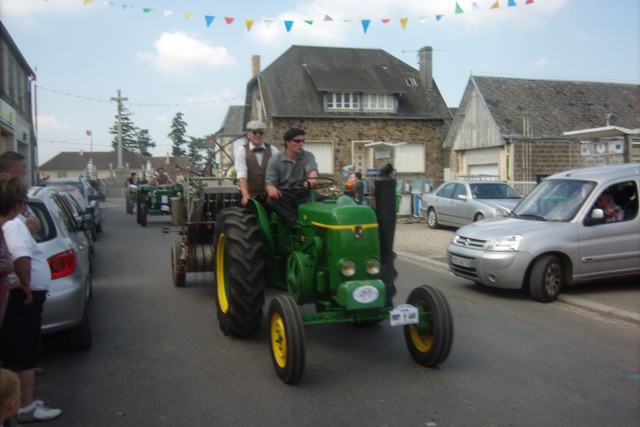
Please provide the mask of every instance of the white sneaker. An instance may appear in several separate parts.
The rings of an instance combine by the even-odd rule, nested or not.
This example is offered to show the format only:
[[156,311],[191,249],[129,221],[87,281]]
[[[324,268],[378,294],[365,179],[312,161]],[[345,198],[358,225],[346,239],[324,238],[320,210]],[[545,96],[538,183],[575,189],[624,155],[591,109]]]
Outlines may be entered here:
[[34,401],[35,405],[33,409],[29,411],[25,412],[18,412],[17,419],[19,423],[24,423],[40,421],[44,421],[53,419],[57,417],[61,414],[61,410],[47,407],[42,400]]

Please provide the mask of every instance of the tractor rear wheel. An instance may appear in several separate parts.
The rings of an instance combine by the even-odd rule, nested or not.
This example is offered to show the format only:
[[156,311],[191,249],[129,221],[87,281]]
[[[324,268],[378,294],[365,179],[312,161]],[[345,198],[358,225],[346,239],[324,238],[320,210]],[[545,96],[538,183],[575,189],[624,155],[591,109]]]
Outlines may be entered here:
[[186,279],[186,273],[182,267],[181,263],[182,249],[181,241],[177,240],[173,242],[171,250],[171,258],[172,276],[173,282],[176,287],[184,287]]
[[413,289],[406,303],[417,307],[425,312],[420,317],[420,322],[416,324],[404,325],[405,340],[409,351],[415,362],[427,367],[434,367],[441,363],[448,357],[453,342],[453,322],[450,308],[444,295],[441,291],[426,285]]
[[139,222],[141,226],[146,227],[147,223],[147,207],[146,203],[140,203],[138,204],[139,218]]
[[285,383],[293,383],[299,380],[303,373],[305,365],[305,336],[301,316],[294,300],[288,295],[279,295],[271,301],[268,313],[270,351],[273,364],[277,375]]
[[216,296],[217,314],[220,327],[225,335],[241,336],[247,336],[256,332],[259,328],[263,313],[266,264],[264,246],[255,216],[247,208],[231,207],[220,212],[217,217],[214,244],[215,250],[214,273],[217,291]]

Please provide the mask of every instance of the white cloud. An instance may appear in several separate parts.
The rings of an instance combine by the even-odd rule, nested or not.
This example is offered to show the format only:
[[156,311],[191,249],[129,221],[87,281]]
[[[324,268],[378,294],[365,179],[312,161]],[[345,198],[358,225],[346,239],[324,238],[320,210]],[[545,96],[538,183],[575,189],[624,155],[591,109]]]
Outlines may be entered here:
[[533,66],[538,67],[545,67],[551,65],[551,60],[546,57],[542,56],[534,61]]
[[79,10],[82,10],[81,3],[77,0],[57,0],[53,1],[33,0],[2,0],[2,14],[7,16],[16,17],[30,17],[34,15],[43,15],[51,13],[66,13]]
[[48,116],[38,115],[38,127],[39,131],[51,132],[62,131],[68,130],[72,128],[72,126],[66,123],[61,122],[59,119],[53,116]]
[[154,44],[155,52],[141,52],[136,55],[141,60],[148,61],[161,71],[170,73],[177,72],[188,72],[200,70],[204,68],[208,68],[213,69],[235,65],[236,61],[224,47],[214,46],[207,42],[179,32],[164,32]]

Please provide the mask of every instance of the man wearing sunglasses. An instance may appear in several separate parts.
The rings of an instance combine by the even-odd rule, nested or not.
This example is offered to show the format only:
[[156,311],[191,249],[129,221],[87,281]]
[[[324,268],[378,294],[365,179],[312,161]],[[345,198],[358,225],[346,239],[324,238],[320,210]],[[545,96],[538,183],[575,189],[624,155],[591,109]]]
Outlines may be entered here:
[[234,164],[236,171],[242,196],[241,205],[246,206],[250,198],[254,198],[266,207],[266,203],[267,193],[265,187],[265,179],[267,166],[272,156],[278,153],[278,149],[272,145],[264,142],[264,134],[266,127],[265,123],[257,120],[253,120],[247,123],[245,132],[246,140],[245,144],[237,148],[234,159]]
[[[287,131],[284,135],[285,150],[272,157],[267,168],[266,181],[266,190],[269,196],[267,201],[274,211],[281,215],[290,226],[295,226],[297,219],[297,206],[309,199],[309,190],[305,189],[300,181],[304,179],[309,179],[309,183],[313,186],[315,182],[314,178],[318,177],[317,165],[314,154],[304,150],[305,130],[293,128]],[[292,187],[295,182],[296,187]]]

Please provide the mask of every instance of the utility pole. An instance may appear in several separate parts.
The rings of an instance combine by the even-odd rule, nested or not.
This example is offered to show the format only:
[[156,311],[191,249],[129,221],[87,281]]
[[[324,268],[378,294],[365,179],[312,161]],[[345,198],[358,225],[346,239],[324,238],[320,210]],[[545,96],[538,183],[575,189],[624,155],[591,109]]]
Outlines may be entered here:
[[121,97],[121,92],[118,88],[117,97],[111,97],[110,99],[117,102],[117,109],[118,129],[118,133],[117,138],[118,142],[117,149],[117,169],[123,168],[122,153],[122,102],[129,99],[125,97]]

